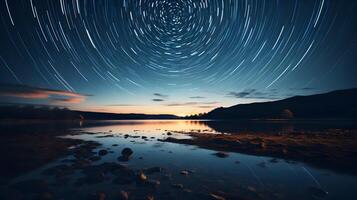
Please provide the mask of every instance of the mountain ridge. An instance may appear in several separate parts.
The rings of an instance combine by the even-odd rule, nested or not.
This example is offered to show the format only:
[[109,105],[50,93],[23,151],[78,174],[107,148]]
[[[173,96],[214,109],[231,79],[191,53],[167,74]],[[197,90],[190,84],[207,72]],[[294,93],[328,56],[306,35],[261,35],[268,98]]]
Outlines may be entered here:
[[[353,119],[357,118],[357,88],[350,89],[333,91],[326,93],[303,96],[296,96],[285,99],[275,101],[263,102],[259,102],[247,104],[240,104],[225,108],[223,107],[217,108],[207,113],[200,116],[200,118],[209,119],[290,119],[294,118],[301,119],[340,119],[344,118],[348,119],[353,118]],[[343,104],[339,104],[336,102],[343,102]]]

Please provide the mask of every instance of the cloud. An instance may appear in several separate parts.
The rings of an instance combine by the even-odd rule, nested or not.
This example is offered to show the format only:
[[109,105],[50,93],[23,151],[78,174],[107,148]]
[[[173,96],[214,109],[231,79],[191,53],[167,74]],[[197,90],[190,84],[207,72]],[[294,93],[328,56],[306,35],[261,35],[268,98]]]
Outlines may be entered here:
[[300,88],[290,88],[290,90],[296,90],[307,91],[316,90],[316,88],[308,87],[304,87]]
[[182,103],[174,103],[166,104],[166,106],[196,106],[200,107],[198,106],[210,105],[214,105],[220,102],[184,102]]
[[244,98],[251,95],[255,92],[257,91],[254,89],[248,89],[246,90],[245,90],[241,92],[229,92],[227,95],[227,96],[237,98]]
[[164,98],[168,98],[168,95],[163,94],[159,93],[154,93],[153,95],[157,97]]
[[8,97],[12,97],[24,99],[41,100],[48,100],[52,103],[78,104],[86,100],[86,98],[91,95],[85,95],[68,91],[48,89],[44,88],[35,87],[24,85],[1,84],[0,85],[0,96]]
[[206,97],[200,96],[193,96],[188,98],[192,99],[204,99]]
[[208,105],[203,105],[199,106],[196,107],[200,108],[215,108],[218,106]]
[[154,99],[152,99],[152,101],[157,102],[161,102],[166,101],[164,99],[156,98]]
[[258,91],[255,89],[246,89],[246,90],[239,92],[230,92],[225,96],[235,98],[255,99],[266,99],[268,100],[279,99],[279,96],[275,90],[273,90],[269,92],[262,92]]
[[142,105],[130,104],[111,104],[106,106],[113,107],[125,107],[136,106],[140,106]]

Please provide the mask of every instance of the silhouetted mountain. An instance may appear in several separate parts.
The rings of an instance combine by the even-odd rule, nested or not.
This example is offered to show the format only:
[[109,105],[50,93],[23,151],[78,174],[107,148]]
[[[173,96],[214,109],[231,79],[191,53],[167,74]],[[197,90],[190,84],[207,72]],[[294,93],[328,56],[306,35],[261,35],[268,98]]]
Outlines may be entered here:
[[139,114],[122,114],[108,113],[92,112],[78,111],[70,110],[66,108],[53,107],[49,106],[37,105],[26,105],[8,104],[0,105],[0,119],[23,119],[30,120],[34,119],[49,120],[79,120],[83,119],[88,120],[108,120],[131,119],[176,119],[180,118],[174,115],[161,114],[157,115]]
[[357,119],[357,89],[349,89],[347,90],[340,90],[327,93],[307,96],[297,96],[281,100],[269,102],[236,105],[231,107],[223,108],[223,107],[215,109],[208,113],[201,116],[199,118],[214,119],[287,119],[291,118],[298,119]]

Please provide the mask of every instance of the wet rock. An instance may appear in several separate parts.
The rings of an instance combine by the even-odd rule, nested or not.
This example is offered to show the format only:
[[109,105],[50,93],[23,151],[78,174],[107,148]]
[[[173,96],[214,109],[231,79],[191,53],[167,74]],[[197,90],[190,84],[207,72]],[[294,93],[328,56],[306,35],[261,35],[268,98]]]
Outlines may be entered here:
[[247,190],[253,193],[256,193],[257,192],[256,188],[252,187],[253,186],[249,186],[248,185]]
[[98,154],[99,156],[103,156],[109,153],[108,152],[108,151],[103,149],[99,151]]
[[122,156],[126,157],[130,157],[133,153],[132,149],[128,148],[124,148],[121,153],[122,153]]
[[114,144],[111,146],[120,146],[118,144]]
[[220,158],[225,158],[229,156],[229,154],[225,152],[219,152],[212,154]]
[[151,186],[156,187],[157,187],[161,184],[160,181],[156,180],[148,180],[146,183]]
[[329,193],[319,188],[315,187],[309,187],[307,190],[309,194],[310,194],[314,197],[320,199],[325,198],[328,194]]
[[168,134],[169,136],[173,134],[171,132],[167,132],[167,136]]
[[142,172],[140,172],[137,177],[138,177],[138,180],[142,182],[144,182],[148,180],[147,176]]
[[159,167],[153,167],[146,169],[143,171],[147,174],[159,173],[163,171],[163,168]]
[[187,170],[183,170],[179,173],[182,175],[185,175],[186,176],[190,174]]
[[144,139],[147,139],[147,136],[143,136],[140,138]]
[[123,191],[120,191],[119,196],[119,200],[128,200],[129,198],[129,193],[125,191],[121,190]]
[[105,138],[114,137],[114,135],[112,134],[108,135],[95,136],[97,137],[95,138]]
[[49,186],[47,182],[43,180],[39,179],[33,179],[31,180],[27,180],[15,183],[12,187],[24,193],[42,193],[49,192]]
[[110,174],[122,179],[114,179],[115,183],[120,184],[128,183],[133,182],[134,178],[135,175],[133,171],[126,167],[117,163],[101,163],[103,164],[92,166],[90,166],[83,169],[83,173],[85,174],[85,177],[80,180],[81,181],[80,183],[92,184],[96,184],[104,181],[110,179],[109,173]]
[[181,184],[172,184],[171,186],[174,188],[179,189],[183,189],[183,185]]
[[121,161],[128,161],[133,153],[132,149],[128,148],[124,148],[121,153],[123,155],[119,157],[118,160]]
[[211,199],[220,200],[225,200],[225,198],[216,194],[211,193],[210,196],[213,198]]
[[90,141],[88,141],[73,149],[72,152],[75,158],[80,159],[86,159],[95,155],[95,152],[92,151],[99,146],[101,146],[102,145],[96,142]]

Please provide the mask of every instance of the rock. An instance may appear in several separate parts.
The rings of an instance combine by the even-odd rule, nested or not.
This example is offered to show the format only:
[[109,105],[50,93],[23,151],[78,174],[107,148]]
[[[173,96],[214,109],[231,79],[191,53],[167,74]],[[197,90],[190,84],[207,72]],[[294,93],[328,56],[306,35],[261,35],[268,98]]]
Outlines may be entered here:
[[120,191],[119,195],[119,199],[122,200],[128,200],[129,199],[129,195],[128,192],[121,190],[123,191]]
[[144,182],[148,180],[147,176],[142,172],[141,171],[138,175],[138,180]]
[[119,157],[118,160],[121,161],[128,161],[133,153],[132,149],[128,148],[124,148],[121,153],[123,155]]
[[213,199],[218,200],[225,200],[225,198],[221,196],[211,193],[210,195]]
[[106,135],[96,136],[96,138],[105,138],[114,137],[114,135],[110,134],[111,135]]
[[140,138],[144,139],[147,139],[147,136],[143,136]]
[[114,144],[111,146],[118,146],[118,144]]
[[103,149],[99,151],[98,154],[98,155],[103,156],[109,153],[108,152],[108,151]]
[[133,153],[132,149],[128,148],[124,148],[121,153],[122,155],[122,156],[126,157],[130,157]]
[[225,152],[219,152],[212,154],[220,158],[225,158],[229,156],[229,154]]
[[189,175],[189,172],[185,170],[183,170],[179,173],[182,175],[186,175],[185,176]]
[[147,174],[159,173],[163,171],[163,168],[159,167],[153,167],[146,169],[143,171]]
[[80,180],[82,182],[80,183],[92,184],[96,184],[104,181],[110,178],[112,176],[108,176],[111,174],[118,177],[119,178],[114,180],[114,182],[118,184],[125,184],[133,182],[135,176],[134,172],[130,169],[124,166],[117,163],[101,163],[103,164],[87,167],[83,170],[83,172],[86,176]]
[[181,184],[172,184],[171,186],[178,189],[183,189],[183,185]]
[[172,133],[171,132],[167,132],[167,135],[172,135]]
[[147,183],[148,185],[156,187],[160,185],[161,184],[160,181],[156,180],[148,180]]

